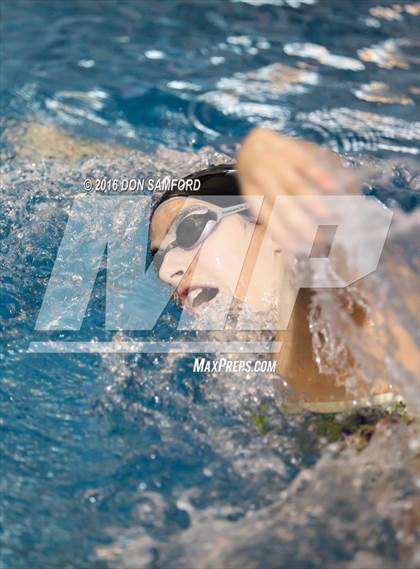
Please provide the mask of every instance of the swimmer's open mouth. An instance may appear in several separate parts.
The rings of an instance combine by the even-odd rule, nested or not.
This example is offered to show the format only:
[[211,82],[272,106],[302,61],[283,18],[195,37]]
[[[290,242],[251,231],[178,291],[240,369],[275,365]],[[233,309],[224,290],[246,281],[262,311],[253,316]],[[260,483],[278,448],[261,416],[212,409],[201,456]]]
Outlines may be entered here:
[[219,288],[215,287],[207,286],[193,286],[182,289],[183,290],[179,291],[178,296],[182,304],[183,308],[185,308],[189,311],[194,312],[200,307],[212,301],[216,297],[219,292]]

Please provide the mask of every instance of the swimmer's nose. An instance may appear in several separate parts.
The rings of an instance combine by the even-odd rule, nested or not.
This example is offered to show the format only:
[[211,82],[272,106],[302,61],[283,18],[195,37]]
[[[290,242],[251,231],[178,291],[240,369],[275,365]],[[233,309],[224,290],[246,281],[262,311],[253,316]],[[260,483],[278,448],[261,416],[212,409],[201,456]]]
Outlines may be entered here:
[[170,250],[165,256],[159,272],[159,278],[165,282],[175,287],[179,284],[188,268],[191,261],[191,255],[186,251]]

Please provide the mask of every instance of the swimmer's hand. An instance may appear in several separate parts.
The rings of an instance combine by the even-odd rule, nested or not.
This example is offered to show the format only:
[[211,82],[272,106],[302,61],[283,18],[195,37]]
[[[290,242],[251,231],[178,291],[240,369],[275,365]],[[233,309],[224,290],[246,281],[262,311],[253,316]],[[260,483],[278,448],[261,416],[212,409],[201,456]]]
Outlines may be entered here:
[[352,180],[348,169],[342,166],[337,154],[309,142],[284,136],[265,128],[255,128],[246,138],[238,153],[237,160],[238,173],[242,192],[245,196],[262,196],[265,200],[259,212],[259,221],[268,227],[274,239],[280,246],[293,252],[298,252],[301,246],[313,241],[313,230],[314,220],[321,224],[329,215],[323,200],[312,200],[309,209],[307,204],[288,202],[287,210],[278,206],[274,211],[274,216],[269,223],[275,200],[278,196],[315,196],[340,194],[358,191],[357,184]]

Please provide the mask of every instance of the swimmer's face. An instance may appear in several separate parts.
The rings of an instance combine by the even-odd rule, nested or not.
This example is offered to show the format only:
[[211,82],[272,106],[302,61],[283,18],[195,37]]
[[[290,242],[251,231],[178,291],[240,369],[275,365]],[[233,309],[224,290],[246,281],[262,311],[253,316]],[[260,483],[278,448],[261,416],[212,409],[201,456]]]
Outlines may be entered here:
[[[169,250],[164,257],[159,272],[160,279],[176,288],[178,297],[186,309],[193,312],[215,300],[218,294],[225,293],[232,295],[239,300],[243,300],[246,290],[245,282],[248,278],[247,269],[249,262],[248,248],[255,226],[239,213],[224,218],[204,240],[193,248],[186,250],[178,246]],[[218,211],[218,207],[208,202],[191,197],[185,198],[180,197],[169,200],[157,209],[151,220],[150,234],[152,252],[165,248],[175,240],[175,225],[186,208],[204,207]]]

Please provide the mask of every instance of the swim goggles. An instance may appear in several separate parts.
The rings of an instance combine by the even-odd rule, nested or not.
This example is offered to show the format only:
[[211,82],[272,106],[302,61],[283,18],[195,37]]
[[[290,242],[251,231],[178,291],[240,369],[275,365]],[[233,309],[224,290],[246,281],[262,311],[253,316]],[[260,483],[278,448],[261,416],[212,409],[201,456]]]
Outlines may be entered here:
[[175,239],[165,249],[160,249],[154,254],[153,263],[155,270],[159,274],[162,264],[167,253],[178,246],[184,250],[192,250],[203,242],[215,229],[221,221],[225,217],[242,212],[249,209],[249,205],[245,203],[235,205],[216,210],[203,206],[199,206],[191,208],[187,208],[183,211],[175,222],[174,233],[175,231]]

